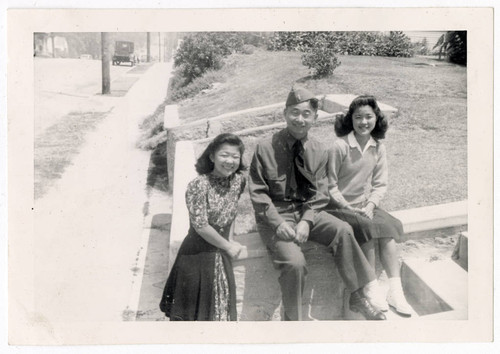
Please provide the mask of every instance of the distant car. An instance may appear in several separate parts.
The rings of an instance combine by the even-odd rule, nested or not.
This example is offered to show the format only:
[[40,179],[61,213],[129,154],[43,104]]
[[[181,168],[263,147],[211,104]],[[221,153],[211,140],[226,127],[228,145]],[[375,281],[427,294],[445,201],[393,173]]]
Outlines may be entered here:
[[115,41],[115,49],[114,54],[112,60],[113,65],[119,65],[123,62],[130,62],[131,66],[134,66],[136,62],[136,57],[134,53],[134,43],[126,41]]
[[79,58],[82,59],[88,60],[92,60],[93,59],[92,55],[88,54],[81,54]]

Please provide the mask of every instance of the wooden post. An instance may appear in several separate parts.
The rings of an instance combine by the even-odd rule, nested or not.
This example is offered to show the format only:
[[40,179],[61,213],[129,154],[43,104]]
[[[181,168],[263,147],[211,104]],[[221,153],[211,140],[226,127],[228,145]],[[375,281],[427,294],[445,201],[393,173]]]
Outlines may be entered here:
[[162,33],[158,32],[158,50],[159,50],[158,54],[159,54],[158,58],[158,62],[161,62],[161,34]]
[[101,55],[102,77],[102,94],[110,94],[110,61],[109,44],[109,40],[108,33],[101,32]]

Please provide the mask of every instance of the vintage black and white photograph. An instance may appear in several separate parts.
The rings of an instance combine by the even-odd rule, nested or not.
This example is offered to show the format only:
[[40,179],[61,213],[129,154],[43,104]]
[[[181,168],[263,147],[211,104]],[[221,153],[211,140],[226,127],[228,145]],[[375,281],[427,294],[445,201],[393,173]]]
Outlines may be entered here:
[[[68,26],[48,26],[49,31],[32,31],[32,58],[24,58],[32,67],[32,134],[32,258],[33,296],[28,317],[43,329],[38,343],[79,344],[78,330],[68,336],[59,327],[97,323],[170,328],[191,320],[211,327],[213,322],[264,323],[305,322],[351,326],[411,327],[438,326],[440,322],[463,326],[476,319],[470,284],[478,279],[469,275],[469,262],[476,262],[468,248],[479,235],[470,232],[471,172],[471,106],[471,73],[480,70],[470,57],[478,29],[451,25],[411,27],[396,24],[382,28],[320,26],[316,28],[262,26],[262,31],[235,27],[159,29],[144,23],[142,30],[99,31],[99,27],[68,31]],[[109,338],[88,338],[79,343],[109,343]],[[487,187],[490,180],[478,178],[475,187]],[[129,333],[123,343],[139,343]],[[165,337],[165,342],[177,342],[177,338]],[[11,338],[23,343],[20,334]]]

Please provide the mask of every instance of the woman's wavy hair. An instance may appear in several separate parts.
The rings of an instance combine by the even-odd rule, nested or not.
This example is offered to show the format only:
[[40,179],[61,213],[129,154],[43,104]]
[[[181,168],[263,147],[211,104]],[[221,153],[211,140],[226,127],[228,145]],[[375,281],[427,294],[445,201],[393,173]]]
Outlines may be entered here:
[[354,130],[352,118],[353,114],[359,107],[366,106],[370,106],[373,110],[376,116],[376,123],[374,128],[371,133],[371,135],[375,140],[384,139],[386,131],[388,130],[388,121],[380,109],[374,96],[368,95],[363,95],[355,98],[350,105],[347,114],[337,116],[334,127],[336,135],[340,137],[347,135]]
[[236,173],[238,173],[247,169],[243,162],[243,156],[245,147],[241,139],[237,135],[229,133],[222,133],[217,136],[212,140],[204,151],[198,159],[195,165],[196,170],[198,174],[206,174],[212,172],[214,168],[214,163],[210,160],[210,155],[215,154],[223,144],[228,144],[233,146],[237,146],[240,152],[240,163]]

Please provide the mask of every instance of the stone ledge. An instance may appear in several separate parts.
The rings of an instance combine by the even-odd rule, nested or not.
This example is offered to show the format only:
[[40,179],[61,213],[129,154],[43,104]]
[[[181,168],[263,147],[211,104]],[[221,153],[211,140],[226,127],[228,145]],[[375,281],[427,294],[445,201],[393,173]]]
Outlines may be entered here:
[[[405,234],[415,233],[419,238],[428,236],[425,231],[450,228],[465,225],[467,224],[467,201],[456,202],[437,205],[426,207],[416,208],[391,212],[391,214],[402,222]],[[234,237],[235,240],[243,244],[246,247],[240,256],[241,259],[248,258],[256,258],[265,256],[267,251],[265,246],[260,239],[258,233],[252,233],[247,235],[239,235]]]
[[442,229],[462,225],[466,225],[468,221],[467,216],[467,200],[456,202],[404,210],[391,212],[391,214],[402,222],[405,233],[412,233],[438,229]]
[[[328,94],[323,97],[321,101],[321,109],[326,112],[330,113],[339,112],[344,112],[348,109],[350,104],[357,96],[350,94]],[[397,112],[397,109],[389,105],[379,102],[378,103],[379,107],[386,117],[390,117]]]
[[164,109],[164,129],[166,130],[180,125],[180,122],[178,112],[178,106],[176,105],[166,105]]

